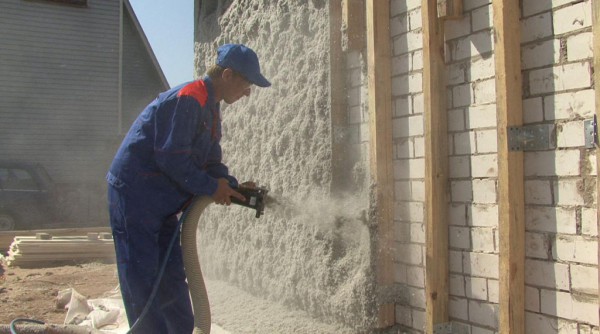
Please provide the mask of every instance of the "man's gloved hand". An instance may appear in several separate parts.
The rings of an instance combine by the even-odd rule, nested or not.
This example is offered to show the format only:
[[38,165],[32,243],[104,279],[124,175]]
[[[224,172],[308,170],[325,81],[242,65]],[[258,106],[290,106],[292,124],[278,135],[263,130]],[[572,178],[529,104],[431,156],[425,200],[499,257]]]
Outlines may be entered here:
[[219,178],[218,181],[218,186],[216,192],[211,196],[216,204],[225,205],[231,205],[231,197],[235,197],[242,201],[245,201],[245,197],[230,187],[229,182],[226,178]]

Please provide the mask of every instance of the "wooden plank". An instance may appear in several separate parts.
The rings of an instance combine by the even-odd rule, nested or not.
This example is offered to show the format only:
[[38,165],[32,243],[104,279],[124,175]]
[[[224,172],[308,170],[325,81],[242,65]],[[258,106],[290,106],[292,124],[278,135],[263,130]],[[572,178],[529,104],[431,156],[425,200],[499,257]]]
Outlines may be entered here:
[[[392,160],[393,156],[392,125],[391,68],[390,5],[389,0],[368,0],[366,17],[367,29],[368,87],[369,124],[370,142],[370,172],[372,181],[377,215],[375,216],[378,232],[378,240],[376,266],[376,280],[380,288],[390,286],[394,283],[393,252],[394,235],[393,206],[394,197],[393,188],[393,169]],[[395,305],[391,303],[379,304],[378,317],[378,327],[383,328],[395,325]]]
[[[596,116],[599,121],[600,119],[600,1],[592,1],[592,7],[593,23],[592,21],[593,37],[594,73],[595,101]],[[600,207],[600,183],[597,178],[597,207]],[[597,170],[600,168],[600,147],[596,146]],[[599,230],[600,228],[600,209],[597,209],[597,221],[596,223]],[[598,282],[598,286],[600,286],[600,270],[599,268]],[[599,264],[600,262],[600,247],[598,247],[598,252]],[[598,237],[598,243],[600,246],[600,237]],[[599,290],[599,301],[600,299],[600,288]]]
[[345,32],[345,50],[362,50],[364,47],[365,29],[365,7],[364,0],[342,0],[342,26]]
[[509,151],[507,127],[522,125],[522,82],[520,52],[520,17],[519,2],[512,0],[493,0],[495,40],[495,60],[498,137],[499,195],[500,274],[500,318],[499,329],[500,333],[513,334],[525,333],[524,302],[525,287],[524,282],[525,237],[524,204],[523,152]]
[[38,233],[48,233],[54,236],[74,236],[87,235],[87,233],[102,232],[106,232],[110,233],[111,231],[110,227],[90,227],[88,228],[72,228],[50,229],[24,230],[12,231],[8,231],[0,232],[0,251],[8,250],[11,244],[16,236],[34,236]]
[[426,231],[426,333],[433,333],[433,329],[436,324],[448,322],[448,249],[447,196],[448,162],[447,133],[446,88],[446,69],[444,59],[444,39],[443,20],[437,18],[437,0],[422,0],[423,41],[423,57],[424,61],[423,80],[425,123],[425,183]]

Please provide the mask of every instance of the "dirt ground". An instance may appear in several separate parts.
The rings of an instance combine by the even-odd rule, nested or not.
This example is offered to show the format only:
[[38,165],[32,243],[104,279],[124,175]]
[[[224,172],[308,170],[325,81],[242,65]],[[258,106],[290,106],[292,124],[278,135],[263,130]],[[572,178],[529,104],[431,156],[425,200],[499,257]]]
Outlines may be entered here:
[[95,298],[104,297],[117,287],[118,281],[115,264],[96,263],[77,265],[58,266],[45,268],[31,269],[7,267],[3,262],[0,271],[0,318],[0,324],[8,324],[16,318],[29,318],[43,321],[47,323],[63,324],[67,309],[56,309],[56,298],[59,291],[69,288],[73,288],[81,294],[89,298]]

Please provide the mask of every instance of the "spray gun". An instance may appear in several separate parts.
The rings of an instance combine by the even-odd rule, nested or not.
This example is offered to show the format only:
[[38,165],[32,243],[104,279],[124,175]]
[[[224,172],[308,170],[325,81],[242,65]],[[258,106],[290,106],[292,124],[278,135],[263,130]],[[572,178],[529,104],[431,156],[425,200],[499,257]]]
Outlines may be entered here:
[[234,197],[231,197],[231,201],[236,204],[250,208],[256,210],[256,218],[258,218],[264,213],[264,209],[266,200],[266,195],[268,191],[266,188],[258,187],[253,188],[243,187],[238,188],[234,189],[245,197],[245,201],[242,201]]

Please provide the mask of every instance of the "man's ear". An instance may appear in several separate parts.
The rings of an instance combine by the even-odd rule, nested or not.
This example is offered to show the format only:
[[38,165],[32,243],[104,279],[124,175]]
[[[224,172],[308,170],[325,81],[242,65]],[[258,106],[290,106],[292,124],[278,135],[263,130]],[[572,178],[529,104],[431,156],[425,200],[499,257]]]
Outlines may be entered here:
[[222,74],[221,78],[226,82],[230,81],[233,77],[234,76],[234,72],[233,70],[229,68],[225,68]]

